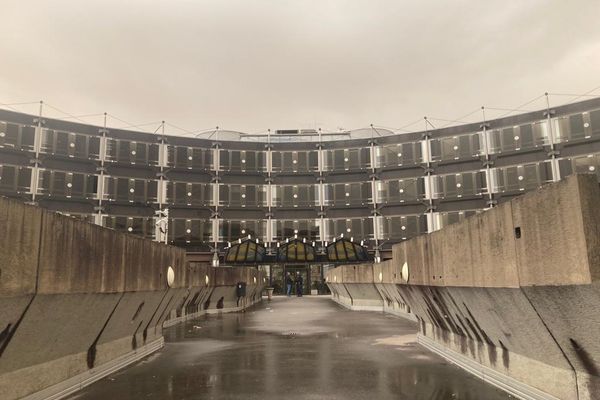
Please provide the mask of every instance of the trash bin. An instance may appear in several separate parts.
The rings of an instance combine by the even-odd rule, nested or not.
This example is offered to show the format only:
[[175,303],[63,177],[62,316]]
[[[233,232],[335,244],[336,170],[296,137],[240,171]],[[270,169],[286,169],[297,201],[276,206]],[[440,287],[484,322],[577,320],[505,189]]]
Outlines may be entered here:
[[269,301],[272,300],[274,289],[273,287],[269,287],[265,289],[267,293],[267,296]]

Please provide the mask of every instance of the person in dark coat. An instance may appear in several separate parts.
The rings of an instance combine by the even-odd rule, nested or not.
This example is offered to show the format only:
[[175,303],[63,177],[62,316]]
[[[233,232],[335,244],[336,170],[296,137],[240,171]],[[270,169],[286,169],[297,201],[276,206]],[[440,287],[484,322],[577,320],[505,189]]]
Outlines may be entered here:
[[298,297],[302,297],[303,289],[303,279],[300,273],[299,272],[296,278],[296,289],[297,295]]
[[287,289],[286,293],[288,297],[291,297],[293,283],[294,283],[292,278],[289,271],[288,273],[287,271],[286,280],[286,289]]

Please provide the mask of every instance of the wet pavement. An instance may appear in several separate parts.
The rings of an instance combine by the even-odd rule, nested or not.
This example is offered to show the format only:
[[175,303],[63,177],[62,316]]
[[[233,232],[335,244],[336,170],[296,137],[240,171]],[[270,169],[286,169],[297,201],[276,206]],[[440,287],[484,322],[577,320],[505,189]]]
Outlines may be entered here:
[[276,298],[271,302],[264,302],[242,313],[205,316],[165,330],[165,349],[136,364],[95,383],[70,398],[79,400],[106,399],[223,399],[231,400],[282,399],[331,400],[378,399],[434,400],[451,399],[495,400],[512,398],[507,394],[482,382],[416,344],[416,325],[401,318],[374,312],[351,312],[337,305],[327,297]]

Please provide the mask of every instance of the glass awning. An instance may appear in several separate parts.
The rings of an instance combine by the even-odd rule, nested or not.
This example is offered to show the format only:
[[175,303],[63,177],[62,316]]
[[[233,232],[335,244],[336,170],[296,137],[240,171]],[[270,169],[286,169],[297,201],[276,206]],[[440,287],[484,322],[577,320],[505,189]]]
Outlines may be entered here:
[[268,252],[265,246],[250,239],[243,240],[234,244],[228,248],[223,258],[224,265],[243,264],[268,264],[291,263],[350,263],[371,261],[366,247],[346,238],[340,238],[325,247],[321,247],[317,250],[314,244],[295,238],[278,245],[277,250]]
[[223,260],[227,263],[259,263],[264,261],[266,251],[264,246],[249,239],[243,241],[240,243],[232,245],[227,251]]
[[369,259],[366,248],[357,243],[345,238],[341,238],[327,246],[327,255],[328,261],[334,262],[357,261],[368,261]]
[[310,262],[315,261],[316,257],[315,254],[315,250],[313,246],[298,239],[294,239],[280,246],[277,251],[277,261],[282,262]]

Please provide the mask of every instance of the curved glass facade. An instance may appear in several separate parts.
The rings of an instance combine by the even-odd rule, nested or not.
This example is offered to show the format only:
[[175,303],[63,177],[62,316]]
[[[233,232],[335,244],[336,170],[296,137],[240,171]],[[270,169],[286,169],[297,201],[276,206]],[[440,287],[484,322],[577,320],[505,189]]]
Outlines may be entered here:
[[[258,239],[270,254],[277,254],[276,243],[291,239],[305,240],[323,255],[328,245],[342,237],[365,244],[369,251],[389,249],[392,244],[426,232],[430,232],[482,211],[521,193],[576,172],[600,173],[600,98],[586,101],[480,123],[404,134],[374,128],[345,132],[290,131],[261,135],[246,135],[236,132],[211,131],[196,138],[146,133],[101,127],[0,110],[0,193],[116,229],[185,247],[192,251],[225,250],[230,243],[249,238]],[[169,211],[166,218],[158,212],[165,209]]]

